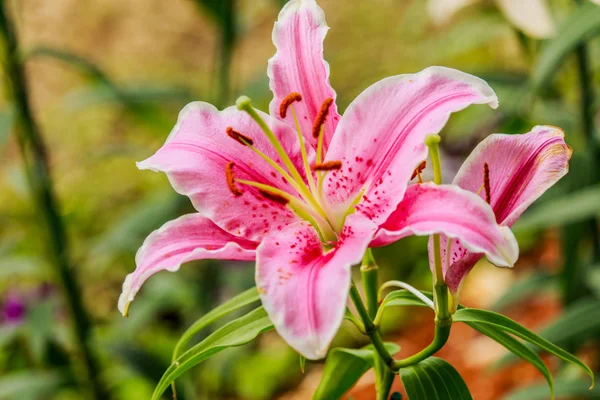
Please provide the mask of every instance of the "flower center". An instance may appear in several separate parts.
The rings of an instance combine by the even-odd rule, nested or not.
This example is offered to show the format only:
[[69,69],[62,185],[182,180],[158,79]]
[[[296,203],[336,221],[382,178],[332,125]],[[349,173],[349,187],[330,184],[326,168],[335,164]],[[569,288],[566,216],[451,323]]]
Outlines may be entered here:
[[342,165],[341,161],[333,161],[323,162],[323,127],[333,100],[329,98],[325,100],[314,122],[312,131],[313,137],[317,138],[316,162],[311,166],[309,162],[304,140],[294,108],[292,103],[303,100],[299,93],[291,93],[282,102],[279,109],[279,114],[283,119],[290,110],[294,119],[303,162],[304,178],[293,163],[280,142],[271,129],[252,106],[249,98],[242,96],[236,102],[238,109],[246,112],[259,126],[266,136],[279,157],[283,165],[279,164],[263,152],[255,147],[253,139],[231,127],[226,128],[226,134],[240,144],[248,147],[270,165],[274,169],[273,174],[277,174],[290,184],[296,193],[291,193],[267,184],[236,178],[234,172],[235,166],[234,161],[227,163],[225,173],[228,187],[235,196],[243,195],[242,186],[255,187],[264,198],[286,206],[301,218],[311,223],[318,233],[323,243],[328,244],[335,242],[343,227],[343,221],[332,217],[328,202],[324,200],[322,187],[324,177],[328,172],[340,169]]

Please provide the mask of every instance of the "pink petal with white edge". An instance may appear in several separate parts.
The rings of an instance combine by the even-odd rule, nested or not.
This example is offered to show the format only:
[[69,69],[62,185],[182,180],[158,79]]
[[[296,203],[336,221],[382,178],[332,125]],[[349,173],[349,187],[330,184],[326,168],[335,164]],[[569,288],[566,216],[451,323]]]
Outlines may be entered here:
[[381,226],[373,245],[384,245],[410,235],[428,236],[434,234],[444,234],[448,237],[459,238],[466,248],[476,253],[485,253],[491,261],[499,265],[508,266],[513,266],[518,257],[518,244],[510,229],[497,224],[493,212],[487,203],[476,195],[452,185],[437,185],[430,183],[410,185],[403,199],[389,219]]
[[[313,123],[324,101],[331,97],[335,102],[331,105],[324,127],[324,144],[326,149],[330,141],[340,117],[335,104],[336,94],[329,82],[329,66],[323,57],[323,42],[329,28],[326,23],[324,13],[314,0],[291,0],[284,6],[274,27],[272,38],[277,50],[275,56],[269,60],[267,73],[270,79],[270,88],[274,95],[273,99],[270,104],[270,114],[279,117],[279,108],[283,99],[291,93],[296,92],[302,94],[302,101],[292,104],[297,114],[302,133],[309,143],[316,147],[316,139],[311,135]],[[284,120],[294,127],[296,126],[291,111],[289,109]]]
[[324,250],[317,234],[311,225],[305,222],[298,222],[289,226],[277,235],[266,237],[257,250],[257,264],[256,281],[263,305],[281,337],[307,359],[319,359],[325,356],[330,343],[342,322],[351,281],[351,266],[360,262],[376,229],[375,225],[361,215],[355,214],[347,217],[347,223],[336,246],[330,250]]
[[155,273],[165,270],[173,272],[178,270],[183,263],[194,260],[207,259],[254,260],[257,243],[231,235],[218,227],[213,222],[199,214],[188,214],[167,223],[150,234],[136,254],[136,270],[126,277],[118,304],[119,311],[127,316],[128,307],[144,282]]
[[[472,192],[478,192],[483,183],[484,163],[489,165],[491,204],[498,222],[504,225],[511,226],[525,210],[538,198],[568,172],[568,162],[572,152],[564,140],[564,133],[561,129],[550,126],[535,126],[530,133],[518,135],[493,134],[488,137],[478,145],[464,163],[452,183]],[[482,189],[479,195],[484,198],[485,194]]]
[[361,93],[348,108],[340,121],[326,157],[327,161],[342,160],[342,169],[328,174],[324,183],[326,195],[332,205],[342,214],[364,189],[364,196],[356,209],[378,224],[384,223],[402,198],[413,170],[428,155],[424,140],[427,135],[438,133],[446,123],[451,113],[463,109],[472,104],[488,104],[495,109],[498,98],[486,82],[476,77],[456,70],[443,67],[430,67],[416,74],[391,77],[378,82]]
[[[485,191],[482,187],[484,176],[484,163],[489,165],[490,190],[491,204],[498,222],[502,225],[510,227],[531,204],[568,172],[568,162],[572,151],[564,141],[564,132],[558,128],[547,126],[537,126],[529,133],[518,135],[509,135],[497,134],[491,135],[479,144],[467,159],[455,177],[454,183],[471,192],[479,192],[480,197],[485,197]],[[470,252],[460,241],[453,241],[450,246],[450,257],[446,259],[448,237],[441,236],[441,249],[446,283],[453,292],[457,292],[464,279],[483,254]],[[433,254],[430,241],[430,264],[433,265]]]
[[[267,234],[297,220],[296,216],[286,207],[263,197],[255,188],[239,185],[243,193],[240,197],[233,194],[227,184],[225,169],[230,160],[235,163],[233,171],[235,177],[273,186],[289,193],[295,193],[294,189],[265,161],[249,148],[230,138],[226,133],[226,128],[231,127],[252,139],[255,147],[282,165],[277,154],[260,128],[247,114],[232,107],[219,111],[208,103],[196,102],[188,105],[181,111],[178,121],[166,142],[153,156],[137,164],[139,168],[165,172],[176,192],[189,196],[198,212],[214,221],[221,228],[235,235],[258,241]],[[294,164],[302,175],[303,167],[300,149],[295,131],[286,124],[259,112],[278,138]],[[313,148],[308,148],[309,159],[313,160],[314,154]]]

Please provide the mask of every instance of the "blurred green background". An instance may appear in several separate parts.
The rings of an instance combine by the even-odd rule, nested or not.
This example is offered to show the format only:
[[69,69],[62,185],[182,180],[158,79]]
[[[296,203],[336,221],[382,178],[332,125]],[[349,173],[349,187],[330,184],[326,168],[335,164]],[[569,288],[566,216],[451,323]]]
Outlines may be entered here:
[[[2,97],[0,111],[0,399],[147,399],[170,362],[173,345],[184,330],[211,307],[253,285],[253,265],[210,261],[190,263],[175,275],[164,271],[148,281],[134,303],[128,320],[117,314],[116,303],[124,276],[134,269],[134,254],[147,235],[168,220],[191,210],[189,200],[175,194],[164,175],[138,171],[134,163],[151,155],[164,141],[175,122],[178,111],[190,100],[204,100],[225,108],[241,94],[249,95],[260,109],[267,110],[271,96],[266,75],[267,60],[274,54],[270,31],[284,0],[1,0]],[[445,65],[484,77],[499,94],[500,109],[473,107],[454,116],[441,135],[446,178],[448,182],[471,149],[490,132],[525,133],[535,124],[560,125],[574,151],[569,175],[539,200],[515,227],[523,255],[514,270],[498,270],[482,262],[467,281],[462,299],[466,304],[500,310],[579,355],[598,369],[600,331],[600,249],[598,219],[600,212],[599,101],[600,70],[600,7],[589,1],[557,0],[543,2],[551,16],[553,36],[541,38],[510,16],[509,1],[477,1],[452,15],[438,1],[409,0],[320,0],[331,29],[325,41],[325,55],[331,66],[331,79],[342,111],[365,87],[389,75],[416,72],[430,65]],[[301,372],[297,355],[272,332],[250,345],[226,351],[191,371],[179,383],[179,399],[307,399],[319,382],[320,363],[311,363]],[[548,399],[547,389],[536,386],[542,377],[509,359],[488,340],[456,329],[444,354],[464,376],[476,399]],[[427,290],[430,280],[425,239],[406,239],[376,253],[386,279],[403,279]],[[400,309],[385,316],[384,329],[408,351],[430,335],[429,316]],[[554,363],[559,392],[570,398],[600,398],[600,391],[586,391],[588,384],[573,371]],[[364,338],[346,324],[335,341],[348,346],[359,345]],[[366,376],[350,395],[355,399],[371,399],[373,379]],[[523,19],[538,27],[544,23],[536,12]]]

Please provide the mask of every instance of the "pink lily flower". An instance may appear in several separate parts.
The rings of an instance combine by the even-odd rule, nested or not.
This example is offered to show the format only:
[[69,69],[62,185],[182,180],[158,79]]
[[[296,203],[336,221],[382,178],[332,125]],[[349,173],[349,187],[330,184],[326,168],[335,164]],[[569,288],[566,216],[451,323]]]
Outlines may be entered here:
[[[351,282],[351,266],[359,263],[368,247],[377,245],[375,235],[399,238],[413,234],[422,235],[440,233],[459,238],[469,249],[486,255],[501,265],[513,265],[518,255],[516,240],[508,228],[497,225],[491,208],[479,196],[454,186],[408,185],[413,170],[427,157],[426,136],[440,131],[452,113],[475,103],[497,107],[496,93],[481,79],[452,69],[434,66],[416,74],[390,77],[372,85],[354,100],[341,118],[335,104],[336,95],[329,83],[329,68],[323,57],[323,40],[328,29],[323,13],[314,0],[290,0],[282,10],[272,32],[277,54],[269,61],[268,74],[274,95],[269,115],[253,109],[248,98],[239,98],[237,106],[220,111],[207,103],[195,102],[185,107],[165,144],[153,156],[137,164],[139,168],[165,172],[176,192],[189,196],[197,212],[167,223],[148,237],[136,255],[137,269],[125,279],[118,307],[124,313],[145,280],[158,271],[176,271],[183,262],[208,258],[256,261],[256,281],[263,305],[281,336],[307,359],[322,358],[342,321]],[[395,209],[403,210],[392,222],[389,217]]]
[[[497,222],[503,226],[511,227],[525,210],[538,198],[568,172],[568,164],[572,151],[564,140],[564,132],[559,128],[548,126],[535,126],[531,132],[518,135],[495,134],[488,137],[477,146],[466,160],[453,180],[453,184],[478,195],[492,206]],[[456,299],[467,274],[484,255],[466,247],[459,239],[451,240],[443,234],[440,239],[441,258],[445,281]],[[430,268],[434,269],[434,259],[431,239],[429,245]]]

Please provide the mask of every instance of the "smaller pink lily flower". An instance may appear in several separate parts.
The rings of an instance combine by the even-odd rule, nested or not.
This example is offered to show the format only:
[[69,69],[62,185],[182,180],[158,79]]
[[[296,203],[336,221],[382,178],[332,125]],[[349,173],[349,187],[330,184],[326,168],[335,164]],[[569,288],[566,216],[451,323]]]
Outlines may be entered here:
[[[495,134],[488,137],[477,146],[466,160],[452,182],[464,189],[477,194],[492,206],[497,222],[503,226],[511,227],[531,204],[568,172],[568,163],[572,153],[571,148],[564,142],[564,132],[559,128],[548,126],[535,126],[531,132],[518,135]],[[468,248],[458,239],[453,240],[443,234],[440,239],[442,265],[446,283],[456,299],[467,274],[484,255]],[[434,270],[433,241],[429,240],[430,267]]]
[[[138,168],[165,172],[176,191],[189,197],[197,212],[167,223],[148,237],[136,255],[137,269],[126,278],[118,305],[123,314],[144,282],[159,270],[177,271],[182,263],[205,258],[256,261],[256,283],[264,307],[279,334],[301,354],[310,359],[323,358],[342,321],[351,283],[351,266],[360,262],[368,247],[377,245],[375,235],[393,237],[392,242],[406,236],[439,233],[458,238],[472,251],[483,253],[501,265],[513,265],[518,255],[518,247],[510,229],[497,225],[491,207],[477,195],[450,185],[407,185],[414,170],[427,156],[426,136],[440,131],[452,113],[475,103],[497,107],[496,93],[481,79],[449,68],[432,67],[416,74],[390,77],[372,85],[354,100],[342,117],[336,112],[335,93],[329,83],[329,66],[323,59],[323,40],[328,29],[323,13],[314,0],[292,0],[285,5],[273,30],[273,40],[278,52],[269,62],[268,71],[273,98],[269,115],[253,109],[248,98],[239,98],[237,106],[220,111],[205,102],[186,105],[165,144],[150,158],[138,164]],[[401,210],[392,222],[389,217],[396,209]]]

